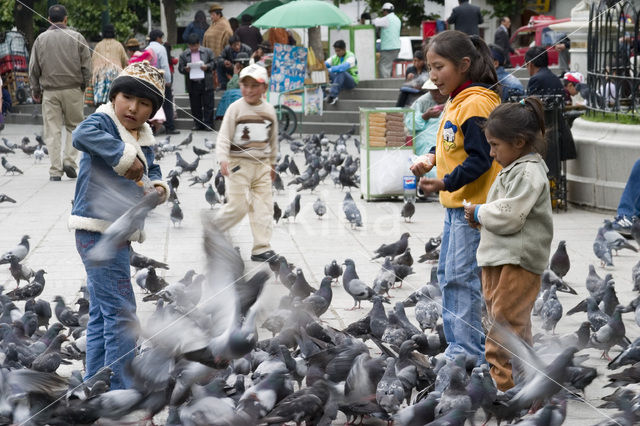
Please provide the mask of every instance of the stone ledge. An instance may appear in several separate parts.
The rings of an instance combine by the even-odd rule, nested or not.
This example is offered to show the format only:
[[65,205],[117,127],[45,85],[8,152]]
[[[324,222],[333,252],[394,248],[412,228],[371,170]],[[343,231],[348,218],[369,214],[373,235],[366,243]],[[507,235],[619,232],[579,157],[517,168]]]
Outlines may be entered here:
[[615,210],[633,165],[640,156],[640,142],[637,137],[640,132],[640,125],[628,125],[611,123],[593,122],[578,118],[573,125],[572,130],[577,152],[577,159],[567,161],[568,200],[573,203],[601,209]]

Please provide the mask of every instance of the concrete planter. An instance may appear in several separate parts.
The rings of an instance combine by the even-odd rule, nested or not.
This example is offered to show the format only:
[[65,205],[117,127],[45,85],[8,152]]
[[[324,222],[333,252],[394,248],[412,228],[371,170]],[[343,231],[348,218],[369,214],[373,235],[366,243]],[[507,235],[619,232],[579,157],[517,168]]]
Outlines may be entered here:
[[568,198],[570,202],[586,206],[610,210],[615,210],[633,165],[640,156],[640,125],[627,125],[611,123],[593,122],[579,118],[573,123],[572,131],[577,151],[577,159],[567,161]]

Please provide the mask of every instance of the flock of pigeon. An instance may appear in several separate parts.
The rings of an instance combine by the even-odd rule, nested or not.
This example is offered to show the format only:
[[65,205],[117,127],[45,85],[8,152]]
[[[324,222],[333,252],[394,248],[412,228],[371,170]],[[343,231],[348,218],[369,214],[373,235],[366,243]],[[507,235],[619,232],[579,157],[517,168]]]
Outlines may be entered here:
[[[25,264],[30,248],[28,235],[0,257],[0,265],[7,264],[17,287],[8,282],[0,293],[0,424],[89,425],[101,419],[119,423],[151,421],[159,413],[166,425],[239,425],[284,424],[330,425],[344,416],[350,424],[372,418],[401,425],[462,425],[480,418],[529,425],[561,425],[567,416],[567,399],[584,399],[585,390],[599,374],[587,361],[595,348],[608,360],[610,392],[601,407],[617,409],[600,424],[632,425],[640,423],[640,339],[636,328],[625,327],[622,317],[632,312],[640,327],[640,299],[619,301],[612,274],[615,256],[620,249],[637,251],[636,246],[605,223],[598,233],[592,249],[607,273],[600,276],[592,264],[586,272],[587,299],[579,300],[578,283],[566,281],[571,264],[564,240],[560,243],[542,277],[540,294],[534,308],[534,322],[546,332],[535,336],[533,346],[527,345],[498,323],[484,325],[495,327],[514,356],[516,387],[504,393],[497,390],[486,365],[480,366],[468,356],[446,361],[442,354],[447,345],[441,321],[442,298],[434,264],[426,284],[403,299],[392,303],[393,293],[415,269],[407,232],[371,251],[380,268],[376,276],[360,277],[355,259],[327,259],[317,287],[306,279],[302,269],[278,255],[256,271],[247,271],[238,250],[213,223],[207,211],[197,218],[185,218],[179,200],[181,192],[205,189],[204,200],[213,209],[225,202],[225,179],[211,168],[200,174],[198,162],[215,148],[215,142],[205,139],[203,147],[191,146],[196,158],[188,163],[180,153],[193,139],[191,134],[174,146],[168,136],[156,145],[156,157],[175,153],[176,166],[167,173],[171,199],[170,217],[175,227],[185,220],[202,221],[205,264],[202,271],[190,270],[177,282],[167,282],[158,271],[171,266],[132,250],[130,261],[136,272],[134,280],[144,293],[143,303],[155,304],[155,312],[133,332],[139,334],[139,351],[127,370],[135,380],[131,390],[109,390],[110,369],[106,368],[85,382],[79,369],[60,375],[63,363],[78,368],[84,357],[88,304],[87,289],[72,307],[56,296],[52,305],[41,297],[45,284],[45,270],[34,271]],[[351,132],[332,139],[316,134],[302,140],[282,139],[291,152],[280,159],[273,191],[284,192],[284,176],[297,192],[284,210],[274,202],[274,219],[295,222],[305,190],[312,194],[328,178],[342,190],[359,187],[359,159],[347,151],[347,141],[358,143]],[[363,309],[361,318],[341,329],[329,326],[323,317],[331,308],[335,291],[343,291],[353,299],[352,310]],[[96,252],[96,259],[108,258],[109,249],[121,242],[128,229],[152,210],[143,204],[127,212],[118,226],[106,231],[105,246]],[[363,218],[350,191],[343,199],[344,220],[353,228],[363,227]],[[442,238],[430,237],[416,262],[437,263]],[[574,333],[555,335],[556,324],[572,314],[585,320]],[[328,212],[325,200],[314,195],[313,210],[320,219]],[[557,292],[575,296],[575,304],[565,313]],[[640,261],[631,271],[634,288],[640,295]],[[265,289],[269,287],[283,295],[273,307]],[[409,221],[415,209],[405,203],[403,218]],[[5,160],[1,161],[7,173],[22,173]],[[640,232],[634,228],[632,236],[640,245]]]

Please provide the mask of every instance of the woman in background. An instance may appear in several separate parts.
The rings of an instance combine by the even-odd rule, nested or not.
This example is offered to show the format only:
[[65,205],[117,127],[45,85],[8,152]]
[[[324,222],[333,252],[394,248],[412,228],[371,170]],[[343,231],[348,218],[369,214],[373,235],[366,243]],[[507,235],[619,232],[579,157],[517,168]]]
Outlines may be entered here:
[[95,46],[92,57],[92,70],[93,100],[96,107],[108,101],[108,96],[112,81],[115,79],[122,69],[128,65],[128,57],[122,44],[115,39],[115,30],[113,25],[107,23],[102,30],[103,39]]

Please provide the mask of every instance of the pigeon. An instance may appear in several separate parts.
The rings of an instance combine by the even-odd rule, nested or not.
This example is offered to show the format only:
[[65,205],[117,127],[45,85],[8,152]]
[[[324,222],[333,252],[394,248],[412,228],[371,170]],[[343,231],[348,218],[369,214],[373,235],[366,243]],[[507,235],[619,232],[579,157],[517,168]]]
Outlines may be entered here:
[[296,279],[290,289],[291,295],[298,298],[303,299],[307,297],[312,293],[316,292],[317,290],[309,285],[304,276],[302,269],[298,268],[296,270]]
[[396,375],[395,366],[396,362],[395,358],[387,358],[385,373],[378,383],[376,389],[376,400],[382,409],[388,414],[393,415],[399,411],[400,405],[405,398],[404,388]]
[[403,217],[405,221],[406,222],[410,222],[412,217],[415,213],[415,207],[414,203],[410,200],[407,200],[404,204],[401,211],[401,217]]
[[399,256],[394,259],[393,262],[396,265],[412,266],[413,264],[413,259],[411,255],[410,248],[407,247],[405,251]]
[[7,195],[5,194],[0,194],[0,203],[6,202],[15,203],[17,201]]
[[598,231],[596,238],[593,244],[593,248],[594,254],[599,258],[601,262],[601,266],[605,267],[613,266],[611,249],[608,244],[604,236],[604,230],[602,226]]
[[210,153],[210,151],[203,149],[199,148],[194,145],[192,148],[193,151],[195,155],[196,155],[199,157]]
[[357,227],[362,227],[362,217],[360,212],[355,202],[352,197],[350,192],[347,192],[343,201],[343,211],[345,214],[347,220],[351,225],[352,228]]
[[38,320],[38,326],[49,327],[49,321],[52,315],[51,307],[48,301],[40,299],[36,300],[32,298],[25,301],[25,312],[30,311],[36,313]]
[[30,268],[20,263],[17,257],[10,255],[10,272],[12,276],[16,281],[16,288],[19,287],[20,281],[24,280],[28,282],[36,273]]
[[140,254],[134,251],[133,248],[130,248],[130,265],[138,270],[143,269],[149,267],[165,269],[169,270],[169,265],[165,263],[158,261]]
[[445,415],[454,410],[457,410],[463,412],[469,412],[472,406],[471,399],[466,390],[467,382],[467,374],[464,369],[456,365],[452,365],[449,374],[449,383],[443,392],[440,400],[435,409],[436,417],[440,417]]
[[14,301],[25,300],[34,298],[39,296],[42,292],[44,288],[45,284],[44,274],[46,273],[44,270],[40,269],[35,274],[34,278],[31,283],[23,287],[15,289],[7,294],[8,298]]
[[216,142],[214,139],[213,141],[208,139],[209,138],[204,138],[204,142],[205,147],[211,150],[214,150],[216,146]]
[[345,290],[354,300],[354,306],[350,310],[359,309],[362,307],[360,305],[362,300],[370,300],[376,294],[375,291],[360,280],[355,278],[343,285]]
[[431,237],[425,244],[425,254],[421,255],[417,262],[422,263],[428,261],[433,261],[439,259],[439,249],[441,242],[441,237]]
[[199,183],[204,187],[204,184],[210,181],[213,176],[213,169],[209,169],[206,173],[190,178],[191,184],[188,186],[192,186]]
[[277,224],[280,219],[282,215],[282,212],[277,202],[274,201],[273,210],[274,210],[273,217],[273,218]]
[[555,328],[558,322],[562,316],[563,310],[562,305],[557,298],[555,285],[553,285],[549,291],[549,295],[547,301],[543,305],[540,314],[542,318],[542,328],[548,331],[552,329],[552,334],[555,334]]
[[282,219],[286,219],[292,217],[295,223],[295,219],[300,211],[300,200],[301,196],[302,195],[298,194],[294,197],[294,199],[286,209],[282,217]]
[[[2,138],[4,145],[0,145],[0,154],[7,154],[11,153],[11,154],[15,153],[14,148],[10,148],[12,147],[8,146],[12,144],[5,138]],[[15,145],[17,149],[17,145],[13,144],[14,145]]]
[[558,243],[558,247],[552,256],[550,260],[549,268],[559,277],[562,279],[568,272],[570,268],[570,260],[566,250],[566,241],[562,240]]
[[415,306],[415,316],[423,332],[427,329],[435,330],[438,320],[442,314],[442,302],[441,298],[432,299],[432,298],[418,291],[418,300]]
[[184,217],[182,210],[180,207],[180,202],[178,201],[174,201],[173,204],[170,214],[170,218],[172,223],[173,223],[174,227],[179,226],[180,226],[182,221]]
[[324,271],[325,276],[330,276],[333,280],[337,281],[340,276],[341,276],[343,272],[342,267],[338,264],[336,260],[332,260],[330,264],[326,265],[325,264]]
[[383,304],[383,299],[379,296],[375,296],[371,299],[373,306],[368,316],[369,318],[369,327],[371,335],[381,340],[388,325],[388,320]]
[[18,245],[10,250],[4,253],[0,258],[0,264],[10,263],[12,257],[15,257],[18,261],[22,261],[26,257],[29,252],[30,247],[28,240],[30,239],[29,235],[24,235]]
[[396,276],[391,262],[391,257],[387,256],[377,276],[374,280],[373,285],[373,289],[377,295],[386,293],[388,297],[388,291],[393,285],[395,281]]
[[187,146],[192,142],[193,138],[193,132],[189,132],[189,133],[185,139],[178,144],[178,146]]
[[272,183],[273,188],[277,191],[284,191],[284,185],[281,177],[279,173],[275,172],[275,177]]
[[621,318],[621,314],[624,309],[623,307],[619,305],[615,309],[608,323],[592,334],[590,341],[590,346],[603,350],[603,357],[606,357],[610,361],[612,361],[608,354],[611,347],[618,345],[625,349],[630,343],[625,335],[626,331],[624,323]]
[[326,214],[327,209],[326,205],[322,199],[318,197],[316,201],[313,204],[313,209],[316,214],[321,219],[323,215]]
[[36,357],[31,364],[31,369],[37,371],[47,373],[54,373],[58,368],[62,362],[62,358],[60,353],[61,345],[68,338],[63,334],[58,334],[44,352]]
[[577,293],[572,287],[567,284],[550,269],[543,270],[541,277],[541,286],[540,290],[541,292],[548,289],[553,285],[556,285],[556,290],[561,292],[568,293],[576,295]]
[[618,232],[613,229],[613,223],[610,221],[605,219],[603,229],[604,227],[604,237],[610,250],[617,252],[622,249],[627,249],[636,252],[638,251],[633,245],[629,244],[623,236]]
[[2,140],[5,146],[10,149],[13,150],[17,149],[18,147],[19,146],[15,143],[10,142],[8,139],[3,137]]
[[151,191],[142,198],[142,199],[114,221],[102,234],[100,239],[87,254],[88,261],[92,263],[101,263],[106,262],[112,259],[117,249],[126,243],[133,233],[144,228],[144,221],[149,212],[159,204],[160,196],[157,191]]
[[0,160],[2,165],[3,166],[5,170],[5,174],[10,173],[14,176],[17,172],[19,174],[23,174],[23,171],[18,168],[18,167],[13,165],[7,160],[5,156],[2,156]]
[[332,278],[328,276],[325,276],[320,283],[320,288],[312,294],[305,298],[302,302],[304,306],[308,306],[311,311],[318,317],[319,317],[326,312],[330,305],[332,300],[332,290],[331,288]]
[[407,231],[401,235],[399,240],[393,243],[389,244],[383,244],[373,252],[377,255],[372,258],[372,260],[382,257],[391,256],[392,259],[401,254],[405,252],[408,246],[408,239],[410,235]]
[[205,192],[205,199],[208,204],[209,204],[211,209],[213,209],[214,205],[218,204],[221,202],[220,201],[217,194],[213,188],[211,184],[209,184],[206,191]]
[[293,175],[300,175],[300,172],[293,158],[291,158],[290,162],[289,160],[288,168],[289,172]]
[[338,177],[339,182],[342,187],[343,190],[345,186],[346,187],[351,188],[351,187],[355,188],[359,188],[359,187],[358,183],[354,181],[353,177],[349,175],[349,173],[346,168],[344,166],[340,169]]
[[282,173],[289,169],[289,160],[290,156],[288,154],[286,155],[285,155],[281,163],[276,166],[276,172],[278,173]]

